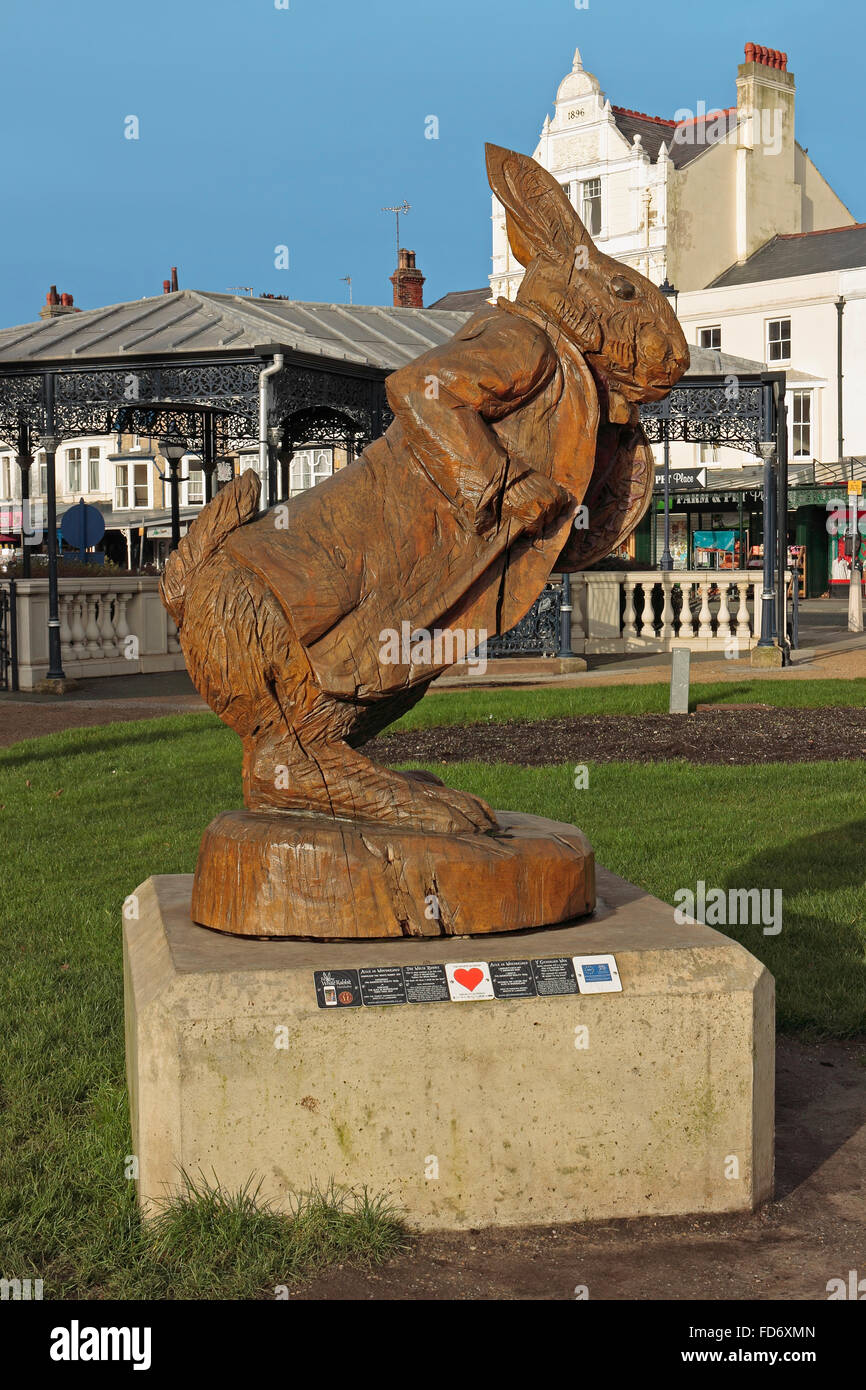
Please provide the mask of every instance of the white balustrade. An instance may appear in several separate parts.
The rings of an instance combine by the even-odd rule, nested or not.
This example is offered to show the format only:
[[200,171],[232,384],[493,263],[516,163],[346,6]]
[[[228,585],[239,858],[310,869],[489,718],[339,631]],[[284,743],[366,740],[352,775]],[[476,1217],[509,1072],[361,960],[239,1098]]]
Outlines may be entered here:
[[[93,578],[60,578],[58,585],[61,657],[65,674],[71,677],[110,676],[184,669],[184,662],[175,625],[161,603],[156,576],[109,576]],[[17,581],[19,683],[22,690],[31,689],[46,677],[48,666],[48,587],[46,578]]]
[[[678,645],[698,650],[725,650],[734,641],[738,650],[747,651],[756,644],[755,591],[759,610],[762,579],[760,571],[674,571],[664,575],[655,570],[581,572],[572,576],[571,646],[576,654],[667,651]],[[107,676],[183,669],[184,661],[176,628],[160,601],[157,577],[114,576],[60,579],[58,597],[63,668],[68,676]],[[33,689],[48,671],[48,604],[47,579],[18,580],[18,634],[19,680],[22,689]]]
[[757,643],[758,634],[755,627],[755,587],[759,590],[763,580],[760,571],[686,571],[631,570],[582,572],[571,576],[573,612],[581,615],[579,622],[572,619],[572,648],[576,654],[667,651],[678,645],[697,650],[726,650],[735,638],[738,650],[747,651]]

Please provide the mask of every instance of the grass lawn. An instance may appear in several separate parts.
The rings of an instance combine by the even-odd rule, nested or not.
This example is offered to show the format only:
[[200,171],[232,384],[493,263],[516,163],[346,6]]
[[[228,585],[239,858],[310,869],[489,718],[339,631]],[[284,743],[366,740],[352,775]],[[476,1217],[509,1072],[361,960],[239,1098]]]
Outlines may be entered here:
[[[252,1194],[206,1194],[167,1214],[161,1236],[142,1233],[124,1168],[130,1145],[124,1076],[120,914],[123,898],[151,873],[191,872],[201,831],[218,811],[240,804],[240,744],[210,715],[191,715],[54,735],[0,751],[0,793],[5,859],[0,917],[0,1124],[0,1275],[45,1279],[45,1297],[273,1297],[273,1288],[328,1260],[375,1260],[389,1255],[404,1238],[398,1220],[374,1202],[325,1197],[307,1204],[291,1222],[252,1205]],[[464,764],[436,770],[454,785],[472,789],[497,805],[575,821],[588,832],[601,862],[665,899],[702,878],[710,886],[784,888],[784,927],[779,937],[763,937],[760,927],[730,930],[776,974],[780,1027],[814,1037],[859,1035],[866,1020],[866,895],[863,860],[866,766],[849,762],[745,767],[591,764],[588,790],[575,791],[571,767],[522,768]],[[480,699],[489,703],[499,691],[432,699]],[[574,691],[546,691],[543,696],[574,701]]]
[[[566,688],[494,689],[431,691],[419,704],[390,727],[394,730],[506,720],[536,720],[573,715],[623,715],[668,712],[669,682],[664,680],[649,685],[587,686]],[[820,708],[866,706],[866,682],[858,680],[745,679],[741,681],[692,684],[690,691],[690,710],[700,703],[760,703],[783,707]]]

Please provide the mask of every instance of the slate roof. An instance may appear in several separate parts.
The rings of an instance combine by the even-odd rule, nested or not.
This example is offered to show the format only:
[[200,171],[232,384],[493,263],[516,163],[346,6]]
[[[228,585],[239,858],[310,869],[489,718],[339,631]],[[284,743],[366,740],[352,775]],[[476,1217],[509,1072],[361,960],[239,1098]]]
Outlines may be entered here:
[[491,299],[490,286],[479,289],[449,292],[429,306],[432,309],[474,312]]
[[[612,106],[611,110],[617,127],[631,145],[636,134],[641,134],[641,143],[653,162],[657,160],[662,143],[666,145],[669,158],[677,169],[689,163],[707,148],[722,141],[737,125],[737,107],[707,112],[704,116],[683,122],[652,116],[626,108]],[[679,126],[678,139],[673,138]]]
[[[232,295],[183,290],[169,294],[83,311],[0,331],[0,371],[4,363],[35,364],[69,358],[78,361],[169,353],[192,355],[274,345],[325,358],[392,371],[452,337],[478,307],[413,309],[372,306],[323,304],[286,300],[252,299]],[[709,349],[692,346],[689,375],[755,375],[767,370],[764,365]],[[464,291],[443,296],[448,301],[481,294],[485,291]],[[813,380],[795,371],[788,371],[789,379]]]
[[253,298],[183,289],[173,293],[91,309],[0,331],[0,363],[36,363],[72,357],[77,360],[170,353],[196,355],[277,344],[306,354],[392,370],[449,339],[469,316],[455,310],[357,306]]
[[732,266],[711,282],[708,288],[746,284],[755,282],[866,266],[866,222],[849,226],[798,234],[779,234],[770,239],[742,264]]

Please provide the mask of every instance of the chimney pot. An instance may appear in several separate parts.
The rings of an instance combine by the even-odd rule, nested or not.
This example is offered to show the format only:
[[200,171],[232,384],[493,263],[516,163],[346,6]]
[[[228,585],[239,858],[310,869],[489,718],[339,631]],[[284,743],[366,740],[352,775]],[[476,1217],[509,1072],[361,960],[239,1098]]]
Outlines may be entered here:
[[60,302],[56,287],[56,285],[52,285],[49,290],[46,296],[46,303],[54,305],[58,304]]
[[173,266],[171,269],[171,288],[172,292],[178,292],[178,278],[177,267]]
[[423,307],[423,287],[426,279],[417,267],[415,253],[404,248],[398,248],[398,267],[390,278],[393,286],[393,302],[395,307],[410,307],[419,308]]
[[163,289],[163,294],[169,294],[171,290],[170,280],[166,279],[162,281]]

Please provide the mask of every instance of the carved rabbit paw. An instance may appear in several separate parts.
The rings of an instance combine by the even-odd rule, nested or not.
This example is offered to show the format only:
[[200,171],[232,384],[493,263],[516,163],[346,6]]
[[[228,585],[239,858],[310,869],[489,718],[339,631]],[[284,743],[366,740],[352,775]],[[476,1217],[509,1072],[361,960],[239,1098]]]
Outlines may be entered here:
[[504,522],[512,518],[519,522],[523,531],[532,536],[540,534],[550,522],[557,518],[573,500],[570,493],[540,472],[531,471],[518,479],[507,488],[504,496],[502,513]]

